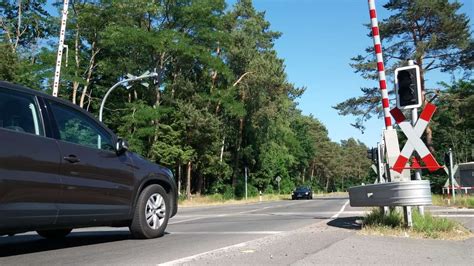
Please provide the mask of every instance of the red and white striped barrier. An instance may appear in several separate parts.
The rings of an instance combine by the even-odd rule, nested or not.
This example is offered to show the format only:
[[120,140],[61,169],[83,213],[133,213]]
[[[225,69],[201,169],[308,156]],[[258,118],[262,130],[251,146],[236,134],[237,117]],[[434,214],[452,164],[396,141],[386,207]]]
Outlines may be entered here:
[[402,172],[413,152],[416,150],[427,167],[430,171],[435,171],[442,168],[421,139],[422,135],[433,115],[436,109],[435,105],[428,103],[425,107],[414,127],[409,122],[399,108],[392,109],[391,113],[402,130],[407,137],[407,141],[398,158],[393,167],[394,170],[400,173]]
[[382,104],[384,113],[384,117],[386,129],[392,129],[392,123],[390,115],[389,100],[388,96],[386,78],[384,64],[383,60],[381,40],[380,37],[378,23],[376,12],[375,4],[375,0],[368,0],[370,17],[371,19],[372,34],[374,42],[374,47],[376,55],[377,61],[377,66],[379,79],[379,83],[382,96]]

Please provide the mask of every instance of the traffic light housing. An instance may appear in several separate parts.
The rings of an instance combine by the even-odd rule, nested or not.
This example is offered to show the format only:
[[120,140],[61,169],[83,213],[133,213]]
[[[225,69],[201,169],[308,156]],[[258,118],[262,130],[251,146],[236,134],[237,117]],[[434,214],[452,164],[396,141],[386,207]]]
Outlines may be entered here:
[[450,156],[449,152],[446,152],[444,155],[444,161],[445,165],[449,167],[450,165]]
[[377,148],[372,148],[367,150],[367,158],[371,160],[374,163],[376,163],[378,159]]
[[400,109],[405,109],[416,108],[421,107],[422,102],[421,99],[421,90],[420,71],[418,65],[412,65],[410,66],[403,67],[395,69],[395,85],[396,91],[397,107]]

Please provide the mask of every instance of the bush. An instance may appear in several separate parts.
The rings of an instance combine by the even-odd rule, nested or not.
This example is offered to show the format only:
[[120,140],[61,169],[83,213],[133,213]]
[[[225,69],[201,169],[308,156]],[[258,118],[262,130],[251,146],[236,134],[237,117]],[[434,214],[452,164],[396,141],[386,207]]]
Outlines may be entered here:
[[467,200],[467,204],[469,208],[474,208],[474,198],[468,198]]
[[264,190],[263,193],[266,194],[273,194],[275,193],[274,189],[272,185],[268,185]]
[[295,183],[291,180],[288,178],[282,178],[280,186],[281,194],[290,194],[295,188]]
[[[235,190],[235,197],[239,199],[245,198],[245,183],[238,183]],[[250,184],[248,184],[247,191],[248,197],[253,197],[258,195],[259,193],[258,189],[254,186]]]
[[234,190],[232,186],[230,185],[225,185],[221,192],[222,194],[223,199],[226,200],[233,199],[234,197]]
[[224,196],[223,194],[211,194],[213,195],[209,195],[208,197],[210,201],[215,202],[221,202],[225,201]]

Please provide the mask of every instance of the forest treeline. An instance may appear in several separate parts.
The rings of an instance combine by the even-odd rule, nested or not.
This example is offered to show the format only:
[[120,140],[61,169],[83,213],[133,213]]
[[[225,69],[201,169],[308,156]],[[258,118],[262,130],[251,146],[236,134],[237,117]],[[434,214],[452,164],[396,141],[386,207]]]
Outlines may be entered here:
[[[278,189],[276,177],[281,177],[281,193],[288,193],[298,184],[310,184],[314,190],[334,191],[372,180],[370,162],[366,157],[367,146],[353,138],[338,143],[329,140],[327,128],[315,117],[301,114],[296,101],[306,90],[290,83],[286,77],[284,61],[278,56],[273,44],[282,34],[272,29],[263,12],[256,11],[251,0],[240,0],[230,7],[224,0],[161,0],[155,1],[133,0],[72,0],[70,4],[65,43],[68,48],[63,58],[59,96],[97,115],[100,103],[107,90],[115,83],[126,78],[128,73],[138,75],[147,71],[157,71],[157,78],[129,84],[114,91],[108,99],[104,114],[104,123],[129,142],[131,149],[150,160],[164,165],[173,170],[184,195],[221,193],[229,197],[242,197],[245,169],[248,169],[249,195],[255,195],[260,190],[270,194]],[[50,93],[55,66],[60,17],[52,14],[51,9],[62,10],[62,1],[48,9],[46,0],[17,1],[7,0],[0,3],[0,79],[20,84]],[[471,98],[470,102],[459,102],[456,97],[447,98],[445,108],[450,109],[451,104],[472,111],[472,80],[463,83],[445,84],[451,91]],[[354,109],[358,103],[348,103]],[[472,126],[466,129],[472,134]]]

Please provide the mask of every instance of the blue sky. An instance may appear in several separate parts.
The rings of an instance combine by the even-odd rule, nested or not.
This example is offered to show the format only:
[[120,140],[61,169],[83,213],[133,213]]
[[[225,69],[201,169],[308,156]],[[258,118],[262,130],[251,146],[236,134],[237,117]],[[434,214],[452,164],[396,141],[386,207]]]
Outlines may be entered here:
[[[366,123],[367,128],[364,134],[350,125],[355,121],[354,117],[339,116],[332,106],[351,97],[360,95],[360,86],[377,86],[378,82],[366,81],[353,71],[349,64],[351,57],[363,53],[364,49],[373,44],[372,39],[366,36],[368,32],[362,24],[370,22],[369,18],[367,0],[254,0],[254,4],[257,10],[265,12],[272,29],[283,33],[282,37],[276,41],[276,49],[280,58],[284,58],[289,81],[298,86],[306,86],[307,90],[299,101],[299,108],[306,114],[312,114],[326,125],[330,137],[334,142],[353,137],[360,140],[369,146],[375,146],[380,140],[381,131],[384,127],[384,122],[380,119],[373,119]],[[437,73],[428,73],[427,78],[427,85],[434,88],[439,81],[450,81],[450,76]],[[468,14],[471,19],[471,31],[473,28],[473,0],[459,1],[465,4],[461,11]],[[376,0],[377,11],[379,19],[387,18],[388,14],[382,7],[386,0]],[[235,0],[229,1],[227,3],[235,3]]]
[[[271,29],[283,33],[282,37],[276,41],[276,49],[280,58],[284,59],[289,81],[298,86],[304,86],[308,88],[299,101],[299,108],[307,115],[312,114],[321,121],[327,128],[331,139],[338,142],[343,139],[353,137],[360,140],[369,146],[375,146],[380,140],[381,131],[384,127],[384,122],[380,119],[374,118],[366,123],[366,130],[364,134],[350,125],[356,120],[352,116],[339,116],[333,106],[347,99],[361,94],[360,86],[377,86],[378,82],[365,80],[355,73],[349,65],[350,58],[362,53],[366,47],[373,45],[372,38],[367,37],[368,31],[362,24],[370,23],[368,9],[367,0],[254,0],[254,5],[258,11],[265,11],[266,18],[271,24]],[[435,73],[427,73],[427,87],[434,88],[439,81],[450,81],[451,77],[445,74]],[[474,30],[474,0],[460,0],[465,5],[460,10],[471,18],[471,30]],[[389,14],[381,7],[388,0],[375,0],[379,19],[387,18]],[[56,10],[50,6],[51,0],[48,8],[53,14],[57,14]],[[231,6],[237,0],[225,0]]]

